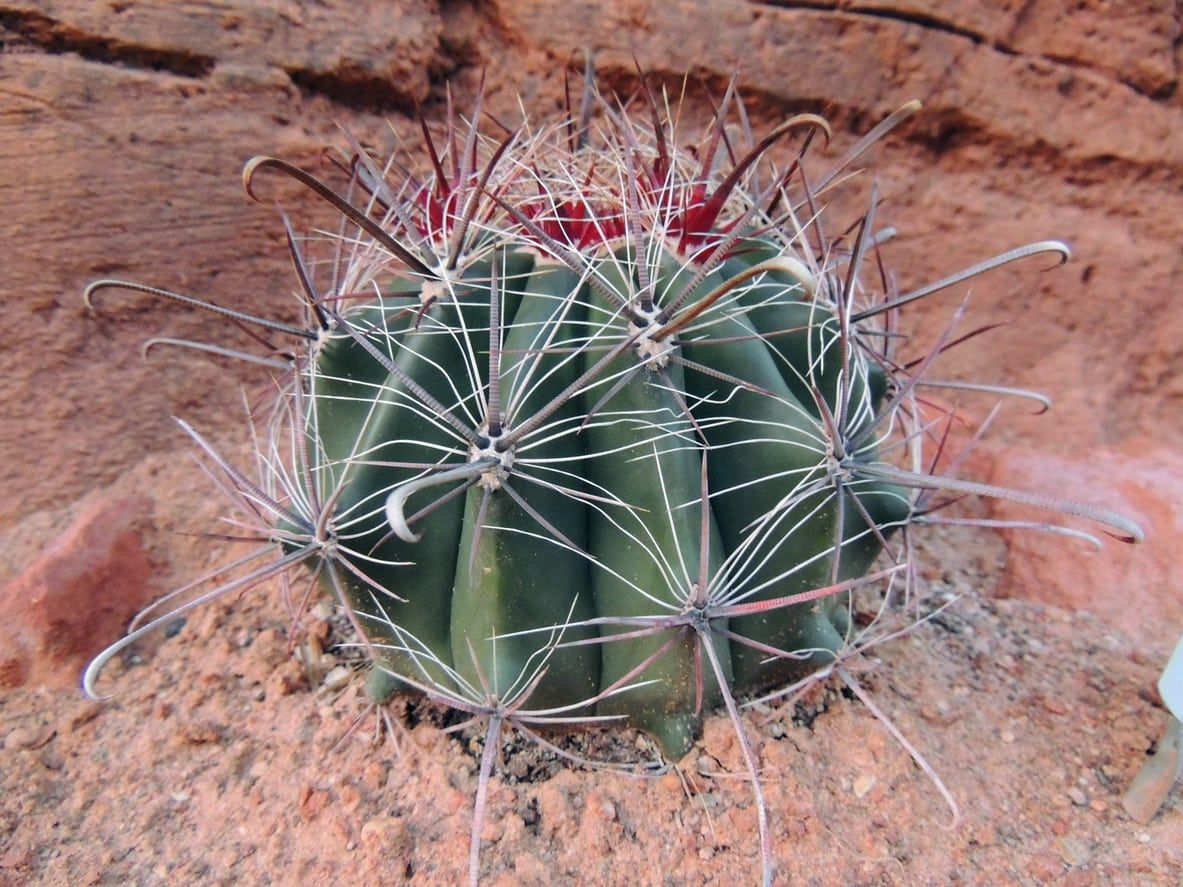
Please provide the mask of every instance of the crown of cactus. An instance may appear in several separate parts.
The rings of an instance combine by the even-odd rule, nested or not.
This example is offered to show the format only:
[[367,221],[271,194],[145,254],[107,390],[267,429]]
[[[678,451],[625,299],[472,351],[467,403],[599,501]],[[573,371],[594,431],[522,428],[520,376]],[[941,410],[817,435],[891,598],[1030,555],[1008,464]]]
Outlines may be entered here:
[[[1040,252],[1068,253],[1058,241],[1029,245],[902,296],[865,268],[890,231],[875,231],[875,189],[868,212],[845,236],[829,240],[818,222],[820,197],[865,149],[918,107],[915,102],[894,113],[819,178],[804,175],[805,146],[830,130],[819,116],[798,115],[737,153],[720,114],[694,151],[680,144],[665,108],[646,92],[647,116],[601,102],[594,126],[585,112],[539,132],[524,125],[498,141],[480,135],[480,105],[468,125],[450,121],[442,142],[423,127],[429,164],[420,176],[394,162],[380,167],[358,144],[343,169],[350,181],[346,195],[282,160],[256,157],[243,172],[248,193],[267,168],[293,176],[340,210],[345,220],[327,276],[288,226],[288,241],[309,322],[305,327],[274,323],[145,286],[98,280],[87,292],[118,285],[187,301],[297,338],[294,354],[244,357],[280,370],[279,396],[266,418],[258,481],[239,471],[187,427],[282,554],[254,553],[261,566],[209,593],[238,589],[302,563],[349,617],[373,664],[366,690],[380,704],[403,688],[490,719],[484,775],[501,725],[622,719],[654,736],[671,759],[682,757],[698,735],[703,714],[723,702],[736,720],[735,695],[777,687],[836,660],[855,639],[848,603],[854,588],[873,581],[889,588],[907,582],[907,547],[891,541],[899,528],[933,519],[932,490],[1033,497],[921,472],[919,450],[928,429],[915,394],[947,336],[923,360],[903,364],[894,355],[901,306],[999,264]],[[1139,530],[1116,515],[1059,503],[1062,510],[1100,520],[1132,540]],[[135,630],[90,666],[86,688],[115,651],[179,611]],[[773,144],[794,137],[803,144],[783,169],[769,160]],[[760,823],[768,874],[767,827],[761,802]],[[738,731],[754,777],[752,750]]]

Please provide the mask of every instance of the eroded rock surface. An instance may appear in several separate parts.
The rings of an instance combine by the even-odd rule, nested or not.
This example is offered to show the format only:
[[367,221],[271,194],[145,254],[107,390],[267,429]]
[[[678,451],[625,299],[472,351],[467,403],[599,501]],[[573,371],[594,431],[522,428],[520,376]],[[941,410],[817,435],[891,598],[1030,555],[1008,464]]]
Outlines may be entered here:
[[141,538],[151,528],[151,500],[143,496],[98,496],[85,500],[71,524],[17,575],[0,587],[0,688],[12,688],[25,684],[75,688],[85,663],[121,634],[130,619],[162,591],[155,579],[156,569]]

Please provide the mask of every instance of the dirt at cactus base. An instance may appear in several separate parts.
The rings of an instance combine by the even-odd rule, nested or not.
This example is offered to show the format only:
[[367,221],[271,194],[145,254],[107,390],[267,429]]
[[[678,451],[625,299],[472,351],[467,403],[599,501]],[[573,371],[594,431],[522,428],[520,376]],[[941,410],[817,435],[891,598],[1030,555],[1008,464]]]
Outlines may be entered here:
[[[273,588],[195,613],[178,632],[111,666],[102,684],[115,698],[96,704],[69,690],[20,689],[0,698],[0,885],[374,884],[456,884],[465,880],[480,745],[480,731],[443,732],[452,722],[422,704],[396,704],[396,742],[374,743],[375,723],[360,698],[360,680],[321,667],[310,674],[289,652],[284,614]],[[927,537],[925,564],[957,563],[955,571],[925,570],[929,610],[959,594],[961,598],[905,636],[850,664],[858,681],[941,776],[961,811],[957,825],[937,790],[868,709],[834,682],[793,706],[749,709],[745,726],[759,754],[779,884],[1178,884],[1183,877],[1183,793],[1177,787],[1158,816],[1145,826],[1128,819],[1119,800],[1160,731],[1163,714],[1152,688],[1161,661],[1087,615],[990,595],[1003,550],[995,536],[956,531]],[[649,779],[575,769],[533,744],[506,737],[502,766],[490,789],[481,852],[482,882],[491,885],[578,883],[662,884],[753,883],[759,875],[757,819],[739,748],[727,719],[716,715],[678,772]],[[559,739],[570,748],[599,759],[644,760],[653,749],[637,734],[616,732]],[[302,636],[332,638],[333,623],[312,620]],[[174,536],[173,545],[206,544]]]

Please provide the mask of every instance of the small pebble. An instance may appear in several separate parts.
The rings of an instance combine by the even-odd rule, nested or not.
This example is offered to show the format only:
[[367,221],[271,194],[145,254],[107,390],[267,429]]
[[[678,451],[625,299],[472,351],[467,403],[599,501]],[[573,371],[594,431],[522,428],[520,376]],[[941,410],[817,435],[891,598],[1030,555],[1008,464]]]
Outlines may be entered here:
[[941,699],[935,704],[926,702],[921,704],[919,712],[921,717],[927,722],[934,725],[947,726],[951,724],[957,719],[947,700]]
[[1044,696],[1042,699],[1042,705],[1044,709],[1053,714],[1062,715],[1068,713],[1069,709],[1066,703],[1061,699],[1050,696]]
[[32,729],[19,727],[10,731],[5,738],[3,745],[5,749],[12,750],[28,748],[36,734]]
[[412,846],[412,840],[406,823],[401,819],[393,817],[384,817],[370,820],[364,824],[360,832],[360,846],[368,850],[395,857],[407,854]]
[[1075,806],[1085,806],[1088,802],[1087,796],[1083,790],[1073,785],[1066,793],[1068,797]]
[[9,732],[4,741],[4,747],[9,750],[22,749],[37,749],[49,742],[57,732],[47,724],[40,727],[18,727]]
[[352,677],[352,670],[345,666],[339,665],[329,670],[323,679],[323,685],[328,689],[333,691],[342,689],[348,685]]
[[1059,839],[1059,849],[1062,860],[1070,866],[1083,866],[1090,860],[1090,854],[1088,848],[1081,842],[1069,835]]
[[869,774],[861,774],[853,780],[852,789],[855,796],[860,799],[864,797],[869,793],[876,783],[876,778]]
[[1009,744],[1015,742],[1015,734],[1009,730],[1002,730],[999,735],[1000,740],[1004,743]]
[[70,733],[76,732],[80,728],[94,720],[103,710],[103,703],[96,701],[92,701],[83,705],[76,710],[64,731]]

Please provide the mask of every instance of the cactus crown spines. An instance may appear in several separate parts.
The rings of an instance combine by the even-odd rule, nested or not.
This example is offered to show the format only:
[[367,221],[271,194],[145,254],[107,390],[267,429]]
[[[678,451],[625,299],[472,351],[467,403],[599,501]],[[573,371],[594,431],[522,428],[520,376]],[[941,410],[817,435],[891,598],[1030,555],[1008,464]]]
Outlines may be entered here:
[[[625,718],[653,734],[671,758],[690,748],[706,710],[726,705],[754,780],[756,759],[737,720],[736,693],[782,686],[806,669],[831,666],[869,637],[849,619],[850,594],[861,585],[910,581],[909,545],[892,543],[892,534],[929,518],[928,490],[1020,495],[923,473],[927,427],[916,408],[915,387],[949,337],[915,366],[896,359],[894,315],[903,305],[965,279],[962,274],[900,296],[879,292],[863,268],[885,235],[873,228],[877,201],[844,239],[821,235],[816,197],[869,142],[860,142],[810,187],[800,152],[783,171],[766,161],[769,148],[795,131],[830,132],[813,114],[794,117],[728,161],[722,122],[731,91],[695,157],[654,111],[648,122],[606,105],[596,138],[560,126],[529,136],[526,127],[492,142],[474,124],[450,127],[441,144],[426,133],[427,172],[421,176],[375,162],[356,146],[346,168],[355,202],[283,160],[257,157],[243,171],[249,194],[263,169],[290,174],[340,210],[350,226],[339,239],[349,255],[323,290],[289,225],[288,243],[309,317],[308,330],[235,315],[294,337],[300,345],[292,359],[264,358],[284,371],[274,409],[263,425],[260,484],[237,471],[187,426],[283,556],[209,593],[238,589],[303,563],[349,616],[374,666],[368,690],[377,703],[406,688],[489,720],[488,751],[503,727]],[[1007,253],[968,272],[1063,246],[1049,241]],[[1067,510],[1112,523],[1132,538],[1138,529],[1113,514]],[[103,663],[151,624],[109,650],[87,670],[88,691]],[[870,134],[872,142],[916,108],[907,105]],[[758,802],[767,879],[767,820]],[[866,575],[885,551],[886,569]]]

